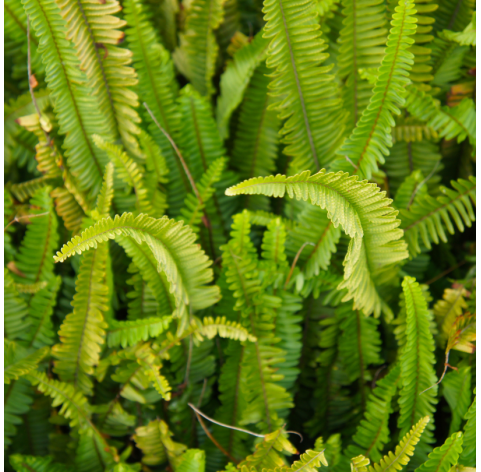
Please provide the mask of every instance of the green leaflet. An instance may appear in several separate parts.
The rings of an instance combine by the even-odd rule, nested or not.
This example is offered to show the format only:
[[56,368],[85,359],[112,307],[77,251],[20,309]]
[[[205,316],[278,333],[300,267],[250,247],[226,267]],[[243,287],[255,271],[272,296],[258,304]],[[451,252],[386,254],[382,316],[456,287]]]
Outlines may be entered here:
[[[363,310],[367,314],[372,312],[379,313],[384,306],[376,288],[376,279],[391,266],[407,256],[400,232],[397,228],[396,212],[389,207],[390,200],[386,199],[376,186],[365,181],[358,182],[356,176],[350,176],[345,173],[327,173],[323,170],[311,176],[309,171],[290,177],[280,175],[252,179],[226,190],[226,195],[251,194],[261,194],[278,197],[282,197],[286,194],[299,200],[305,200],[328,210],[328,215],[335,227],[340,226],[352,238],[345,261],[344,281],[338,288],[347,288],[349,292],[343,301],[354,299],[354,308]],[[369,195],[370,201],[369,207],[356,203],[356,195]],[[386,229],[379,232],[377,224]]]
[[364,111],[351,136],[346,140],[337,154],[341,156],[333,165],[333,170],[343,170],[359,175],[363,178],[371,178],[372,174],[378,170],[378,162],[385,163],[384,156],[389,154],[388,148],[392,146],[391,129],[394,125],[393,114],[400,114],[399,108],[404,105],[405,88],[410,82],[407,77],[413,63],[413,54],[407,51],[414,40],[410,37],[416,32],[416,23],[414,2],[401,0],[396,8],[391,24],[391,29],[388,37],[386,51],[379,69],[378,78],[368,106]]
[[476,396],[473,402],[465,416],[465,418],[467,421],[464,428],[463,449],[459,460],[461,464],[464,464],[469,467],[474,467],[476,463]]
[[416,470],[420,472],[437,471],[446,472],[450,469],[451,465],[456,464],[459,456],[462,450],[463,435],[460,431],[450,436],[446,441],[443,446],[434,449],[432,453],[429,455],[429,459]]

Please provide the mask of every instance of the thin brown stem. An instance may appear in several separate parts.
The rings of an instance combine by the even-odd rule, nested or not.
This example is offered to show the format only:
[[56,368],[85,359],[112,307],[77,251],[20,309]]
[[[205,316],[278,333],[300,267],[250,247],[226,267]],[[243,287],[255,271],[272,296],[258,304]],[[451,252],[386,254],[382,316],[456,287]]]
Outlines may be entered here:
[[316,246],[315,245],[315,244],[311,242],[305,242],[298,251],[295,257],[293,262],[289,273],[284,286],[284,290],[286,290],[288,283],[289,283],[299,258],[304,248],[308,245]]
[[451,272],[460,267],[466,263],[466,260],[464,260],[460,262],[444,271],[428,281],[429,282],[425,282],[425,285],[429,285],[433,283]]
[[21,217],[15,216],[13,220],[4,227],[4,233],[8,228],[8,227],[17,222],[20,222],[20,220],[25,219],[34,218],[48,215],[50,213],[48,212],[44,212],[44,213],[28,215],[20,216]]

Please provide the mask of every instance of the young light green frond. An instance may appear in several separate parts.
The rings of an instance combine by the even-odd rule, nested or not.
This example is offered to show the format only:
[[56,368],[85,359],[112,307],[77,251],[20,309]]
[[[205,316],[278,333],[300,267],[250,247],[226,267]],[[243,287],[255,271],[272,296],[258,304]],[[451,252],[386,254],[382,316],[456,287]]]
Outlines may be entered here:
[[200,333],[210,339],[216,336],[243,342],[246,341],[255,342],[258,340],[248,332],[248,330],[238,323],[232,321],[228,321],[225,317],[219,317],[215,318],[209,317],[202,318],[202,324],[200,328]]
[[211,163],[206,171],[202,176],[196,187],[200,196],[200,201],[194,193],[189,193],[185,200],[184,207],[181,211],[180,215],[177,219],[190,226],[195,233],[199,233],[202,218],[205,214],[205,204],[213,197],[215,190],[214,185],[222,178],[222,174],[226,166],[226,159],[220,158]]
[[262,256],[265,261],[273,262],[276,268],[286,269],[287,265],[287,259],[285,251],[286,237],[286,230],[280,218],[279,218],[272,221],[268,224],[267,229],[264,234],[261,247],[262,251]]
[[189,449],[182,455],[182,459],[180,463],[177,468],[178,472],[205,472],[205,451],[197,449]]
[[447,30],[443,32],[445,37],[450,40],[455,42],[462,46],[476,46],[476,12],[474,11],[471,21],[462,32],[455,32]]
[[321,465],[328,466],[328,463],[326,459],[323,451],[310,450],[306,450],[306,452],[301,455],[298,461],[294,461],[291,467],[290,466],[289,472],[298,472],[302,471],[309,472],[317,472],[321,467]]
[[72,472],[72,469],[64,464],[55,463],[53,457],[49,456],[33,456],[14,454],[9,457],[10,464],[16,472]]
[[41,348],[29,355],[13,341],[4,340],[4,384],[10,384],[11,382],[19,379],[38,367],[38,365],[49,352],[49,348],[47,347]]
[[[426,300],[419,285],[414,278],[406,276],[402,283],[406,306],[406,343],[401,352],[399,360],[401,367],[401,387],[399,399],[400,413],[398,424],[401,430],[401,436],[407,433],[421,418],[432,415],[435,409],[437,388],[434,384],[438,381],[435,373],[434,340],[429,327],[432,317],[428,309]],[[423,444],[429,443],[433,441],[432,433],[434,426],[432,421],[422,439]]]
[[446,288],[443,294],[443,298],[437,301],[434,306],[433,309],[435,316],[441,335],[445,339],[447,339],[455,321],[458,316],[462,315],[464,311],[468,308],[465,298],[468,298],[468,291],[462,286],[454,288]]
[[419,441],[424,430],[429,421],[429,417],[427,416],[420,419],[406,434],[395,449],[394,453],[390,452],[378,463],[369,466],[369,472],[395,472],[396,470],[400,470],[409,462],[411,457],[414,453],[415,447]]
[[372,86],[365,80],[360,78],[359,69],[376,67],[380,66],[384,56],[384,48],[388,35],[385,7],[384,3],[378,0],[343,0],[343,26],[338,40],[340,44],[338,60],[340,78],[346,81],[343,90],[343,96],[344,106],[349,110],[348,131],[354,129],[359,118],[369,103],[372,92]]
[[269,43],[263,36],[263,31],[259,31],[252,42],[241,48],[234,56],[233,61],[229,63],[221,77],[220,84],[220,95],[217,102],[216,114],[217,124],[221,138],[224,140],[228,138],[230,133],[229,126],[230,119],[235,109],[239,106],[248,87],[252,77],[258,66],[265,59]]
[[105,151],[111,161],[115,166],[117,172],[117,176],[128,186],[134,188],[136,199],[136,206],[139,213],[153,214],[151,203],[148,199],[148,191],[145,186],[144,177],[144,172],[135,161],[124,152],[120,146],[104,140],[99,135],[93,135],[93,139],[97,147]]
[[372,392],[367,401],[365,414],[358,427],[353,439],[354,444],[347,447],[347,457],[353,457],[356,455],[362,454],[376,462],[380,460],[382,456],[381,452],[389,439],[389,433],[388,424],[389,416],[392,410],[391,406],[392,400],[397,390],[400,379],[400,367],[397,363],[384,378],[377,382],[376,388]]
[[460,456],[459,461],[460,463],[469,467],[475,467],[476,463],[476,396],[473,402],[465,416],[465,418],[467,421],[464,427],[463,450]]
[[437,132],[439,136],[449,140],[456,138],[459,143],[468,137],[471,144],[475,146],[476,140],[476,133],[475,129],[476,119],[475,106],[473,101],[469,98],[463,99],[460,104],[452,108],[446,106],[441,107],[438,100],[434,99],[431,95],[421,91],[412,85],[407,87],[406,107],[407,111],[412,115],[425,123]]
[[46,68],[46,79],[54,104],[54,108],[60,127],[59,133],[65,136],[64,143],[65,155],[69,166],[73,174],[78,181],[81,189],[89,192],[90,200],[94,198],[100,189],[103,170],[106,163],[103,152],[94,145],[91,136],[95,133],[107,136],[108,130],[92,94],[91,90],[86,84],[86,76],[79,68],[79,63],[72,45],[66,39],[67,26],[60,13],[60,9],[53,0],[25,0],[23,4],[39,40],[39,50]]
[[368,106],[364,111],[352,134],[344,143],[337,153],[340,157],[333,165],[333,169],[351,172],[369,180],[373,173],[378,171],[378,162],[382,164],[386,161],[383,157],[389,154],[388,148],[392,147],[391,129],[394,125],[393,114],[400,114],[399,108],[405,104],[405,87],[410,83],[408,75],[413,63],[413,54],[407,50],[415,42],[411,37],[416,31],[415,5],[413,0],[408,1],[400,0],[392,19],[390,32],[388,37],[386,51],[379,69],[379,75]]
[[214,32],[220,25],[224,15],[223,4],[222,0],[192,0],[186,11],[185,32],[180,34],[180,46],[174,51],[173,56],[176,65],[180,72],[191,82],[193,86],[201,95],[209,97],[214,91],[212,80],[214,74],[219,48]]
[[449,404],[452,416],[449,428],[449,434],[453,434],[457,431],[461,430],[461,424],[471,404],[472,398],[472,389],[471,380],[472,382],[471,366],[462,366],[455,370],[447,373],[442,381],[442,393],[448,403]]
[[327,46],[321,37],[315,13],[313,0],[265,0],[263,10],[265,23],[264,30],[264,37],[270,39],[267,61],[267,66],[275,70],[270,88],[275,101],[272,105],[278,111],[280,120],[287,120],[281,132],[287,145],[284,152],[293,159],[292,166],[296,173],[305,169],[317,171],[331,162],[343,136],[346,115],[341,106],[341,100],[332,74],[328,74],[332,66],[320,66],[329,57],[325,52]]
[[167,329],[172,318],[167,316],[162,318],[158,317],[145,318],[131,321],[122,321],[112,320],[109,324],[107,331],[107,345],[110,347],[116,347],[120,346],[125,349],[128,346],[133,346],[137,344],[141,341],[146,341],[150,338],[156,337]]
[[320,274],[321,270],[327,270],[333,253],[337,252],[337,246],[341,233],[340,227],[335,227],[329,219],[326,211],[316,206],[306,205],[302,211],[298,218],[298,224],[293,230],[288,233],[287,246],[287,251],[290,256],[294,257],[306,242],[313,243],[304,247],[299,257],[299,266],[304,272],[306,278],[309,279]]
[[171,387],[168,381],[164,376],[160,374],[161,365],[156,364],[153,362],[139,361],[140,365],[142,366],[142,370],[145,375],[157,392],[167,401],[171,401]]
[[114,164],[111,162],[109,162],[106,167],[103,179],[103,183],[101,189],[97,198],[96,209],[97,214],[99,219],[109,216],[112,200],[114,193]]
[[105,339],[105,331],[107,324],[104,320],[104,315],[108,309],[110,295],[106,282],[105,275],[108,253],[108,245],[101,245],[97,249],[83,255],[76,283],[76,293],[72,301],[73,312],[66,317],[59,330],[60,343],[55,345],[52,349],[52,354],[56,358],[54,370],[64,382],[72,382],[75,388],[88,395],[93,393],[93,384],[90,377],[94,372],[94,367],[99,363],[101,347]]
[[32,218],[31,222],[28,226],[27,231],[19,250],[16,255],[15,265],[24,276],[13,275],[14,280],[21,283],[35,284],[41,281],[49,281],[54,277],[53,272],[53,264],[51,256],[55,248],[58,244],[58,224],[57,217],[54,211],[53,202],[50,196],[51,187],[46,187],[38,190],[29,203],[33,206],[32,215],[42,214],[43,216]]
[[58,187],[51,192],[52,199],[54,198],[56,212],[62,219],[67,230],[71,231],[73,235],[77,234],[81,229],[83,219],[85,215],[84,211],[75,198],[73,194],[69,192],[70,191],[65,188]]
[[[255,71],[247,88],[240,109],[239,119],[235,131],[231,162],[243,179],[269,175],[275,170],[275,162],[278,156],[278,147],[280,123],[277,116],[277,112],[269,107],[275,100],[267,93],[270,80],[269,72],[263,60]],[[245,200],[246,206],[258,209],[260,205],[258,200],[263,197],[251,198],[247,197]],[[269,204],[264,204],[267,208]]]
[[182,456],[187,448],[182,444],[174,442],[171,438],[172,434],[169,430],[167,424],[162,420],[155,420],[150,422],[147,426],[140,427],[136,429],[136,433],[133,437],[138,447],[143,452],[143,462],[147,465],[157,465],[162,464],[168,461],[173,470],[176,470],[179,465],[182,461]]
[[362,455],[358,455],[358,456],[352,458],[351,461],[351,472],[367,472],[367,467],[370,463],[369,459]]
[[[176,103],[177,91],[173,63],[168,52],[161,44],[157,33],[151,25],[149,12],[142,4],[140,0],[126,0],[123,5],[124,11],[124,17],[128,24],[126,34],[129,47],[133,54],[133,61],[139,80],[138,91],[141,101],[147,103],[155,117],[166,132],[175,140],[180,127],[180,117],[178,113]],[[190,189],[189,183],[180,162],[167,138],[156,125],[148,113],[144,110],[142,115],[151,135],[159,146],[167,162],[169,170],[168,199],[170,214],[174,216],[178,214],[186,194]],[[184,185],[177,185],[180,181]]]
[[20,293],[36,294],[37,293],[41,290],[47,286],[47,282],[44,281],[33,284],[27,284],[15,283],[14,285],[16,290]]
[[421,250],[419,240],[430,250],[432,242],[438,245],[440,241],[447,242],[445,227],[450,234],[454,234],[455,229],[452,220],[460,232],[464,231],[465,226],[470,227],[475,218],[473,207],[475,203],[476,178],[471,176],[468,180],[460,179],[456,181],[451,181],[452,189],[441,187],[442,196],[434,198],[429,195],[418,199],[409,209],[400,211],[401,224],[409,249],[411,257],[419,254]]
[[55,262],[62,262],[72,255],[81,253],[119,235],[127,236],[139,244],[145,242],[156,259],[159,271],[164,271],[171,286],[171,292],[175,294],[176,299],[179,304],[191,304],[193,309],[200,309],[205,308],[217,302],[219,298],[219,289],[215,286],[207,286],[212,280],[212,271],[209,267],[211,263],[203,251],[194,243],[195,235],[189,228],[166,217],[157,220],[143,215],[135,217],[130,213],[126,213],[121,216],[116,215],[115,219],[105,218],[86,230],[79,236],[75,237],[60,250],[55,257]]
[[115,0],[109,0],[104,3],[97,3],[90,0],[61,0],[59,4],[62,16],[68,25],[67,38],[73,42],[76,48],[80,62],[80,69],[85,72],[90,86],[97,100],[99,110],[104,118],[110,136],[116,138],[120,136],[124,147],[136,156],[140,154],[138,143],[135,136],[140,132],[138,125],[140,118],[135,108],[139,105],[137,95],[130,89],[137,85],[136,73],[130,65],[132,53],[128,49],[118,47],[126,34],[120,30],[127,23],[114,15],[121,10],[120,4]]
[[349,294],[343,301],[354,299],[354,309],[360,309],[368,314],[373,312],[379,315],[383,303],[377,289],[382,274],[386,275],[386,271],[396,263],[407,257],[405,244],[401,239],[401,232],[397,227],[400,221],[396,219],[397,212],[390,207],[391,200],[385,198],[376,185],[363,181],[359,182],[356,176],[350,176],[346,173],[327,173],[323,170],[313,176],[307,171],[289,178],[281,175],[251,179],[226,190],[226,195],[251,194],[263,194],[269,196],[282,197],[287,193],[292,198],[308,201],[328,211],[328,216],[335,227],[341,226],[352,239],[344,263],[345,268],[344,281],[338,288],[348,288]]
[[462,447],[463,441],[463,434],[460,432],[456,432],[449,437],[441,447],[435,448],[429,455],[429,460],[416,469],[416,471],[423,472],[448,472],[452,465],[457,463],[459,456],[463,449]]
[[50,346],[54,343],[55,335],[54,326],[52,320],[52,316],[57,300],[57,296],[61,283],[61,277],[59,276],[51,280],[46,287],[36,293],[31,300],[29,304],[29,308],[28,319],[31,325],[28,330],[25,330],[22,335],[22,339],[28,348],[32,347],[38,349],[46,346]]

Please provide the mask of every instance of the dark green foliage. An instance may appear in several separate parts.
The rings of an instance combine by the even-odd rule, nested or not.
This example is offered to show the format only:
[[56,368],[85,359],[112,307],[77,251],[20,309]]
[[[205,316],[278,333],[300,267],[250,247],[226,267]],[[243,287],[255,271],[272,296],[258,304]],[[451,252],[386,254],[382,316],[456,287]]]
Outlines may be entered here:
[[476,467],[476,400],[475,393],[476,288],[474,227],[476,199],[475,0],[5,0],[4,228],[4,469],[8,472],[242,472],[460,472]]

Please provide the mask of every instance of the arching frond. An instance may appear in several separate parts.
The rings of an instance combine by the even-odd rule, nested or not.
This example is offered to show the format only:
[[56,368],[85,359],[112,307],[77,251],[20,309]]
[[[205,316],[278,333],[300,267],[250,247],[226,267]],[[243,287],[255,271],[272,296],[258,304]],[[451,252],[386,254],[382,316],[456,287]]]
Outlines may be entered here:
[[429,195],[420,198],[407,210],[400,210],[401,227],[409,247],[410,255],[414,256],[420,253],[419,238],[427,248],[431,248],[431,243],[438,244],[440,240],[446,243],[447,239],[445,227],[450,234],[454,234],[453,219],[459,231],[464,231],[465,226],[470,227],[475,218],[473,210],[475,200],[476,178],[471,176],[468,180],[461,179],[450,182],[455,189],[441,188],[442,196],[434,198]]
[[59,330],[60,343],[55,345],[52,349],[52,354],[56,358],[54,370],[64,382],[72,382],[76,389],[88,395],[92,394],[93,383],[90,377],[94,372],[94,367],[100,361],[100,351],[105,338],[105,331],[107,324],[104,320],[104,314],[107,310],[109,295],[105,277],[108,249],[108,245],[102,245],[95,250],[83,255],[76,284],[76,293],[72,301],[73,312],[66,317]]
[[91,199],[95,197],[100,188],[105,158],[100,150],[95,147],[91,137],[93,133],[107,135],[108,131],[89,88],[87,87],[85,74],[80,71],[74,48],[66,39],[67,26],[60,13],[60,9],[53,0],[25,0],[24,5],[33,27],[39,39],[39,51],[46,66],[46,79],[54,104],[54,108],[60,127],[60,133],[65,136],[64,143],[65,155],[70,169],[79,183],[81,190],[88,191]]
[[352,134],[344,143],[337,153],[342,157],[333,165],[333,169],[348,171],[369,179],[378,169],[378,162],[384,164],[384,156],[389,154],[388,148],[392,146],[391,129],[394,125],[393,114],[400,114],[399,107],[404,105],[405,88],[409,83],[408,75],[413,63],[413,54],[407,50],[415,42],[411,37],[416,31],[415,2],[401,0],[396,8],[391,24],[391,29],[388,37],[386,51],[379,69],[379,75],[369,103]]
[[297,172],[306,169],[317,171],[331,162],[343,136],[345,116],[338,92],[334,83],[334,76],[329,73],[331,66],[325,65],[321,66],[329,56],[325,52],[327,47],[322,39],[313,9],[314,1],[306,0],[300,2],[292,0],[266,0],[264,4],[263,12],[266,23],[264,27],[264,37],[270,39],[267,61],[267,67],[275,70],[270,87],[276,102],[271,105],[276,108],[281,120],[287,120],[281,132],[287,145],[284,152],[292,158],[293,169]]
[[182,74],[189,79],[195,89],[203,96],[210,96],[214,91],[212,83],[212,78],[215,72],[215,67],[219,49],[214,32],[220,25],[224,14],[222,0],[192,0],[187,8],[186,15],[185,32],[180,34],[180,46],[172,54],[177,67]]
[[434,449],[429,455],[429,459],[416,470],[420,472],[446,472],[450,469],[451,465],[456,464],[460,454],[462,451],[463,435],[460,431],[451,435],[442,446]]
[[[400,240],[401,234],[397,227],[399,223],[396,217],[396,212],[389,207],[391,201],[385,198],[377,186],[364,181],[358,182],[356,176],[350,176],[345,173],[327,173],[323,170],[313,176],[307,171],[291,177],[286,177],[282,175],[251,179],[226,190],[226,195],[251,194],[263,194],[268,196],[283,197],[287,191],[290,198],[295,197],[299,200],[305,200],[328,210],[328,216],[335,227],[340,226],[352,238],[344,264],[345,268],[344,281],[338,288],[348,288],[349,294],[343,301],[354,299],[354,309],[361,309],[366,313],[381,313],[382,301],[376,287],[381,273],[385,276],[390,267],[407,256],[404,243]],[[369,207],[365,204],[369,200]]]
[[473,402],[465,416],[465,418],[467,421],[464,427],[463,450],[460,456],[459,461],[460,463],[469,467],[475,467],[476,463],[476,396]]
[[49,352],[49,348],[47,347],[42,348],[28,355],[26,351],[25,351],[13,341],[4,340],[5,359],[4,364],[4,384],[10,384],[11,382],[19,379],[38,367],[38,365]]
[[257,67],[264,60],[266,56],[269,43],[263,36],[262,30],[255,37],[252,42],[241,48],[234,56],[233,61],[229,63],[220,80],[220,95],[217,102],[216,117],[220,136],[224,140],[229,137],[229,122],[232,115],[235,110],[241,103],[246,90]]
[[133,346],[142,341],[146,341],[150,338],[156,337],[161,333],[167,329],[172,317],[154,317],[152,318],[145,318],[132,321],[120,321],[112,320],[109,324],[107,331],[107,343],[109,347],[116,347],[120,346],[124,348],[128,346]]

